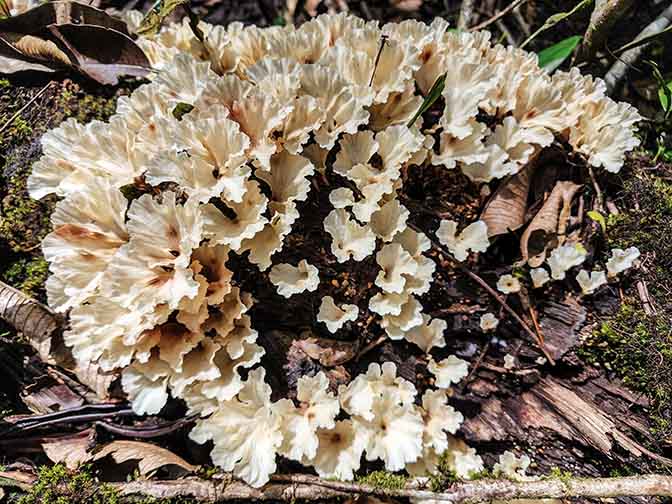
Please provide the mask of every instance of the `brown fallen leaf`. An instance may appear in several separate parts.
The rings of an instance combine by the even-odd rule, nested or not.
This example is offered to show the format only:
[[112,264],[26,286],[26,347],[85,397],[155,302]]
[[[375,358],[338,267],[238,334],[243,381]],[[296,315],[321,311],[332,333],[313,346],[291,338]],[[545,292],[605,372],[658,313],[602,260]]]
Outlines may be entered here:
[[558,181],[550,194],[521,237],[520,245],[523,262],[527,262],[533,267],[537,267],[545,260],[546,252],[556,237],[564,236],[567,224],[571,211],[571,202],[581,186],[569,181]]
[[42,447],[45,453],[50,460],[55,463],[63,463],[68,469],[75,470],[81,465],[91,460],[94,455],[88,451],[92,429],[87,429],[78,433],[48,440],[43,443]]
[[309,338],[294,341],[293,343],[311,358],[319,362],[326,367],[332,367],[349,361],[354,358],[356,354],[353,343],[329,339],[309,337]]
[[43,3],[25,12],[12,17],[0,20],[0,32],[12,32],[27,34],[39,34],[45,26],[70,23],[75,24],[89,24],[113,29],[121,33],[128,35],[127,27],[125,23],[101,10],[84,3],[72,1],[53,1]]
[[[58,366],[71,372],[76,375],[79,381],[94,391],[99,398],[107,398],[110,384],[117,379],[118,374],[110,373],[103,373],[96,365],[86,365],[78,366],[70,351],[63,342],[62,333],[62,320],[48,307],[28,297],[20,291],[0,281],[0,318],[22,333],[24,337],[35,350],[42,362]],[[71,389],[73,384],[69,384]]]
[[486,223],[489,237],[501,235],[521,228],[525,223],[525,218],[532,171],[532,163],[527,166],[500,185],[486,205],[481,215],[481,219]]
[[0,73],[12,73],[25,70],[42,70],[42,66],[50,70],[74,70],[103,84],[116,84],[121,75],[144,76],[151,70],[147,57],[128,34],[124,23],[102,11],[84,4],[60,1],[45,3],[20,15],[0,20]]
[[190,464],[177,455],[166,449],[153,444],[135,441],[113,441],[105,446],[93,456],[93,460],[99,460],[110,455],[116,463],[120,464],[129,461],[138,461],[138,469],[141,475],[147,475],[160,468],[166,466],[176,466],[188,472],[195,472],[199,467]]
[[44,414],[51,413],[56,411],[80,406],[84,404],[84,399],[73,391],[65,384],[48,375],[39,378],[24,389],[21,394],[21,400],[27,407],[31,411],[37,414]]

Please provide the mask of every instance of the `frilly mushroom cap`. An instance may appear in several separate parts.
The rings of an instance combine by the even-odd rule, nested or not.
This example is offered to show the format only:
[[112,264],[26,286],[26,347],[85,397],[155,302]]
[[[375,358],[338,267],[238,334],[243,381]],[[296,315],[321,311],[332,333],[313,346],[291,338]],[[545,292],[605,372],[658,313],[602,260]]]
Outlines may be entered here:
[[353,321],[357,319],[359,312],[357,305],[348,304],[344,304],[339,307],[335,304],[334,299],[330,296],[326,296],[322,299],[317,316],[317,321],[325,324],[330,333],[335,333],[340,329],[341,329],[346,322]]
[[599,287],[607,283],[607,276],[605,272],[600,270],[589,272],[583,268],[576,276],[576,280],[582,291],[582,293],[586,295],[594,293]]
[[352,258],[357,261],[361,261],[375,251],[375,236],[369,226],[359,224],[350,218],[344,209],[335,209],[328,214],[324,222],[324,228],[326,232],[330,234],[332,239],[331,250],[339,262],[345,262]]
[[450,355],[449,357],[441,361],[437,362],[431,359],[428,365],[428,369],[435,377],[437,387],[444,389],[449,388],[452,383],[457,383],[468,375],[468,362],[458,358],[454,355]]
[[480,220],[470,224],[457,235],[457,222],[450,220],[442,220],[436,234],[437,237],[442,244],[446,246],[458,261],[463,261],[467,258],[469,251],[480,252],[485,252],[489,246],[489,242],[486,223]]
[[637,259],[641,256],[640,251],[635,247],[631,247],[624,250],[617,248],[611,250],[611,255],[606,265],[609,277],[613,277],[626,270],[632,267]]
[[417,270],[417,262],[405,251],[401,245],[395,243],[386,244],[376,255],[376,260],[381,269],[375,280],[375,284],[388,293],[402,293],[406,283],[406,275],[413,275]]
[[540,288],[550,280],[550,276],[547,270],[541,267],[537,267],[539,268],[534,268],[530,270],[530,276],[532,280],[534,288]]
[[481,329],[486,332],[495,330],[499,324],[499,319],[492,313],[488,312],[480,317],[479,324]]
[[510,294],[518,292],[521,290],[521,284],[519,280],[515,277],[510,274],[505,274],[500,277],[497,282],[496,286],[497,290],[505,294]]
[[305,260],[301,260],[296,267],[289,264],[278,264],[273,266],[269,274],[269,278],[274,285],[278,288],[278,293],[282,296],[289,298],[294,294],[306,291],[315,291],[319,283],[319,273],[317,268],[311,265]]
[[582,245],[578,244],[566,244],[556,248],[551,253],[547,260],[548,265],[551,269],[551,277],[556,280],[564,279],[568,270],[583,263],[587,256],[587,252]]

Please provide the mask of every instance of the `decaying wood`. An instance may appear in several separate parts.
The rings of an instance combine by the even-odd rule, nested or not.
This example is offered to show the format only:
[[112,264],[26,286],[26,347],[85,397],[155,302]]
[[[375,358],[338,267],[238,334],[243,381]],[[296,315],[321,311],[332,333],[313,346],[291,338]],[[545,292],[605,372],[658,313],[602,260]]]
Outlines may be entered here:
[[[603,409],[626,401],[616,396],[618,387],[600,387],[601,379],[581,384],[575,384],[570,388],[557,378],[545,377],[527,391],[515,397],[490,397],[481,402],[479,414],[466,420],[461,429],[468,442],[475,443],[514,441],[531,441],[536,437],[546,437],[550,434],[584,451],[595,451],[614,461],[625,461],[629,458],[647,457],[659,463],[672,466],[672,460],[653,453],[636,441],[626,432],[646,430],[637,428],[635,415],[629,414],[626,407],[621,411]],[[476,384],[471,386],[483,388],[483,385]],[[607,402],[599,398],[611,398]]]
[[[544,498],[650,496],[672,496],[672,477],[652,474],[632,477],[587,479],[577,478],[557,479],[553,478],[519,482],[503,479],[456,483],[443,492],[439,493],[411,488],[396,490],[344,482],[324,480],[311,475],[276,475],[271,482],[258,490],[231,478],[207,480],[193,478],[165,481],[138,481],[111,484],[119,493],[121,497],[143,497],[167,498],[190,497],[198,502],[207,503],[244,499],[285,501],[306,500],[312,501],[356,495],[374,495],[384,497],[400,497],[458,503],[481,502],[493,499]],[[27,488],[31,480],[21,473],[11,472],[0,473],[0,485]]]

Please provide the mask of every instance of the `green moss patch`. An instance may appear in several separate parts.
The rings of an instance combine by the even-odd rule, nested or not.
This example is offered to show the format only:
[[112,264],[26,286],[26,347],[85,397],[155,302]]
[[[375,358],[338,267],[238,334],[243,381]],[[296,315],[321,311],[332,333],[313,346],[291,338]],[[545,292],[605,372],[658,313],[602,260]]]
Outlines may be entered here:
[[364,475],[356,477],[357,483],[383,489],[394,490],[399,490],[404,488],[407,481],[407,477],[402,475],[395,474],[385,471],[374,471]]
[[86,467],[75,472],[71,472],[61,465],[56,465],[52,467],[44,466],[40,469],[38,481],[32,486],[29,492],[18,500],[18,504],[116,504],[120,502],[117,491],[108,484],[101,484],[94,478]]
[[631,177],[624,181],[622,190],[616,202],[622,213],[609,218],[605,259],[609,249],[636,246],[641,252],[642,267],[633,274],[645,283],[656,309],[656,313],[648,314],[643,310],[642,303],[633,284],[626,291],[626,296],[617,312],[602,319],[581,350],[580,355],[590,363],[601,366],[621,378],[628,387],[645,395],[650,401],[652,430],[655,437],[659,439],[672,435],[672,344],[672,249],[670,239],[672,232],[672,168],[665,167],[655,174],[638,169]]

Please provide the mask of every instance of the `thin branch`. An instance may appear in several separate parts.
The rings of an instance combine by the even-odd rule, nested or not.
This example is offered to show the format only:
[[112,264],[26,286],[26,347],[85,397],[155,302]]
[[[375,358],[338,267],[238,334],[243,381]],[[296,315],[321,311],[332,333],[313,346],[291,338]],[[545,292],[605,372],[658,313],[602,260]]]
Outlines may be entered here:
[[[537,334],[508,304],[504,298],[477,274],[470,270],[465,265],[460,265],[460,269],[468,276],[486,290],[519,324],[532,338],[537,344],[548,360],[551,365],[555,364],[554,360],[547,350]],[[408,227],[427,236],[434,248],[449,256],[451,255],[449,251],[428,234],[413,224],[407,223]]]
[[[609,94],[613,93],[627,74],[628,70],[642,55],[648,44],[644,44],[633,48],[623,53],[607,72],[604,78],[607,88]],[[654,21],[645,27],[633,41],[634,42],[646,39],[663,31],[672,24],[672,5],[669,5]]]
[[467,31],[470,21],[473,16],[475,5],[475,0],[462,0],[457,25],[457,29],[461,31]]
[[29,101],[7,120],[7,122],[0,127],[0,133],[4,132],[14,121],[18,117],[30,106],[41,96],[45,93],[50,86],[51,86],[52,82],[50,82],[44,85]]
[[535,331],[531,329],[529,325],[508,305],[503,297],[478,275],[464,266],[461,266],[462,271],[475,281],[489,293],[519,324],[532,338],[537,344],[551,365],[556,365],[554,360],[547,350],[543,342]]
[[[218,475],[221,479],[186,478],[177,480],[158,481],[144,480],[110,484],[120,495],[119,502],[131,502],[139,496],[163,499],[189,497],[197,502],[210,504],[222,501],[246,499],[286,501],[307,500],[314,501],[356,495],[372,495],[384,497],[423,499],[455,503],[497,500],[583,497],[603,498],[645,496],[672,497],[672,477],[653,474],[619,478],[571,478],[562,480],[554,478],[518,482],[505,479],[485,480],[455,483],[442,492],[438,493],[414,488],[392,489],[321,479],[315,476],[299,474],[273,476],[270,483],[259,489],[253,488],[226,475]],[[0,472],[0,486],[13,486],[29,490],[31,482],[30,475],[14,472]]]
[[481,30],[484,28],[497,21],[517,7],[523,4],[529,0],[514,0],[512,3],[503,9],[487,20],[473,27],[469,28],[468,32],[469,31],[474,31]]
[[591,59],[597,50],[606,40],[614,24],[622,17],[632,4],[634,0],[597,0],[591,16],[589,25],[583,37],[582,43],[577,54],[577,58],[576,62],[585,61]]

